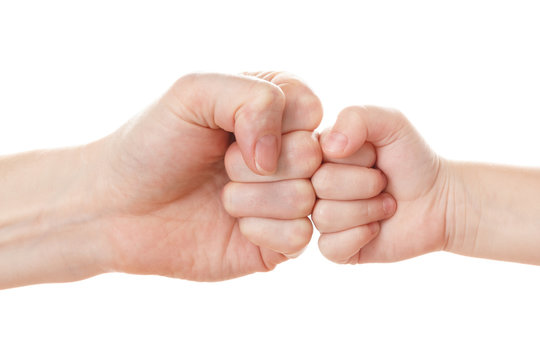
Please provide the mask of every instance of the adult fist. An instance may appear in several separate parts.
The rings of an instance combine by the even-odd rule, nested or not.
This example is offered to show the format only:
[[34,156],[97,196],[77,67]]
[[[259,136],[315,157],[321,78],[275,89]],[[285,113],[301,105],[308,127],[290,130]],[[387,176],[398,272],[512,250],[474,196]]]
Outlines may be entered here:
[[[105,161],[101,167],[100,202],[110,204],[103,229],[107,234],[112,270],[141,274],[156,274],[202,281],[217,281],[271,269],[288,257],[283,254],[301,248],[311,235],[311,224],[306,221],[314,200],[313,190],[304,177],[309,178],[320,162],[320,151],[311,140],[311,131],[317,127],[322,117],[322,110],[319,100],[307,86],[290,75],[279,73],[259,73],[240,76],[214,74],[195,74],[182,77],[153,105],[110,136],[95,143]],[[262,239],[259,233],[279,227],[280,232],[274,232],[274,237]],[[312,164],[294,175],[295,162]],[[233,183],[223,192],[224,187],[230,180],[229,175],[243,184]],[[230,145],[228,167],[225,167],[224,158]],[[221,197],[232,215],[244,218],[241,222],[226,211]],[[294,145],[295,139],[301,139],[303,145]],[[286,242],[291,239],[297,241],[291,246]],[[293,210],[289,204],[301,204]],[[292,133],[303,130],[303,135]],[[248,238],[257,240],[253,244]]]

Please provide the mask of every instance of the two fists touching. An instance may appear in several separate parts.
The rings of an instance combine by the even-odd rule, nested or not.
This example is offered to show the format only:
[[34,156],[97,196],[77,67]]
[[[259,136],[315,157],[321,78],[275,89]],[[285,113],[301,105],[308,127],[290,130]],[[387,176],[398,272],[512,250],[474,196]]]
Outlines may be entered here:
[[445,245],[444,208],[440,206],[441,162],[427,147],[402,115],[394,111],[371,107],[354,107],[343,110],[332,130],[326,130],[319,137],[314,132],[322,118],[321,102],[306,85],[291,75],[273,72],[248,74],[241,76],[206,74],[189,75],[178,80],[164,96],[146,111],[110,136],[100,141],[108,151],[101,176],[105,180],[101,192],[109,205],[105,229],[111,262],[110,269],[125,272],[158,274],[202,281],[215,281],[271,269],[284,260],[298,255],[308,243],[312,235],[312,226],[308,216],[313,212],[313,221],[322,234],[319,241],[321,252],[332,261],[343,263],[398,260],[441,248]]
[[321,234],[318,246],[325,257],[339,263],[391,262],[441,249],[465,255],[540,265],[540,170],[446,161],[434,154],[406,118],[397,111],[375,107],[350,107],[341,112],[332,128],[315,135],[323,114],[320,101],[308,87],[291,75],[271,72],[241,75],[198,74],[182,77],[154,104],[109,136],[81,147],[29,152],[0,158],[0,289],[37,283],[75,281],[112,270],[140,274],[157,274],[202,281],[216,281],[267,270],[300,253],[311,239],[313,229],[309,214]]

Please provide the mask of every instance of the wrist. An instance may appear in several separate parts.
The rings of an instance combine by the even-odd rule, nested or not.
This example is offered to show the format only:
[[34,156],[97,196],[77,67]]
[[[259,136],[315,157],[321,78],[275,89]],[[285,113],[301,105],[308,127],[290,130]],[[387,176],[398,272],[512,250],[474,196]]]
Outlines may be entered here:
[[446,221],[446,241],[444,250],[453,253],[465,255],[473,255],[475,250],[475,245],[477,240],[478,230],[481,218],[481,208],[479,192],[482,191],[475,186],[478,182],[475,180],[476,172],[475,167],[470,164],[448,161],[448,183]]

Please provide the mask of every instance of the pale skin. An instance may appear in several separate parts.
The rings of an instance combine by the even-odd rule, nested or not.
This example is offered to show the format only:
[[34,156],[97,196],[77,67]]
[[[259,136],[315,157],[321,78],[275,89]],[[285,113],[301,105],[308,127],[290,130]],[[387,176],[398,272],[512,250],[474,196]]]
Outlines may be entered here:
[[[357,106],[343,109],[334,126],[320,136],[325,162],[311,179],[319,199],[313,211],[313,221],[322,234],[319,240],[319,249],[328,259],[340,263],[393,262],[440,250],[471,256],[540,265],[540,170],[491,165],[453,162],[441,158],[430,149],[408,120],[399,111],[371,106]],[[364,183],[367,187],[374,186],[378,189],[382,186],[362,175],[369,169],[363,168],[363,173],[347,164],[353,163],[358,150],[365,147],[370,142],[376,151],[371,163],[385,174],[388,182],[385,191],[393,196],[395,203],[389,200],[385,209],[394,215],[378,223],[373,221],[385,213],[384,203],[374,202],[357,189],[351,189],[340,184]]]
[[319,100],[308,87],[294,77],[280,73],[259,73],[246,76],[211,74],[189,75],[181,78],[155,103],[111,135],[90,144],[75,148],[34,152],[0,158],[0,288],[47,282],[59,282],[79,280],[102,273],[115,271],[139,274],[156,274],[200,281],[217,281],[271,269],[301,251],[311,239],[312,227],[308,217],[315,201],[315,195],[309,179],[321,163],[321,150],[313,131],[322,119],[322,108]]
[[141,274],[156,274],[198,281],[217,281],[273,269],[276,265],[299,254],[309,242],[313,230],[308,214],[322,233],[319,243],[322,254],[334,262],[352,263],[396,261],[441,249],[461,254],[536,264],[540,263],[539,171],[448,162],[433,153],[403,116],[396,111],[372,107],[351,107],[342,112],[332,130],[346,136],[345,148],[339,148],[328,130],[319,137],[314,133],[322,118],[321,102],[305,84],[289,74],[269,72],[242,75],[199,74],[182,77],[157,102],[109,136],[84,146],[0,157],[0,289],[38,283],[74,281],[113,271]]

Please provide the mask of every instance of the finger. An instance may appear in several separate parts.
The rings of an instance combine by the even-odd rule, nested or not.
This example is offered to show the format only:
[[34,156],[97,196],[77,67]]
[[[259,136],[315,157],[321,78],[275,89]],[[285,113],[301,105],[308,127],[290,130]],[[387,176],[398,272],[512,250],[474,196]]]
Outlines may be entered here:
[[367,167],[373,167],[376,161],[376,152],[374,146],[370,143],[365,143],[358,151],[347,157],[341,158],[336,158],[332,157],[327,154],[323,154],[323,161],[326,162],[353,165]]
[[282,90],[285,95],[285,104],[282,127],[282,133],[286,133],[297,130],[306,130],[311,131],[317,128],[322,120],[323,112],[322,106],[320,100],[306,84],[294,75],[284,72],[251,72],[245,74],[259,78],[270,82],[278,86]]
[[[368,167],[372,167],[376,161],[376,150],[372,143],[367,142],[361,146],[359,150],[350,155],[346,157],[333,157],[332,155],[325,152],[323,154],[323,161],[326,162],[338,163]],[[325,129],[319,136],[319,140],[327,136],[331,129]]]
[[264,266],[264,271],[270,271],[274,269],[277,265],[289,259],[289,257],[283,254],[264,247],[259,247],[260,257]]
[[263,218],[247,217],[238,219],[241,233],[252,242],[261,247],[267,248],[286,255],[290,257],[302,251],[308,244],[312,236],[313,228],[311,221],[307,217],[291,220],[283,220]]
[[321,252],[325,257],[331,261],[338,263],[356,263],[356,257],[361,249],[373,239],[376,237],[380,229],[380,226],[378,222],[374,222],[367,225],[358,226],[347,230],[333,233],[323,234],[320,236],[318,244]]
[[341,231],[355,227],[386,219],[392,216],[396,210],[396,202],[390,194],[384,193],[371,199],[363,200],[342,201],[328,200],[318,200],[313,210],[312,219],[318,230],[322,233],[328,233]]
[[[394,262],[410,258],[418,255],[418,252],[408,251],[409,250],[416,250],[414,246],[404,247],[392,242],[386,241],[389,239],[381,238],[377,238],[359,251],[357,258],[357,263],[375,263]],[[425,251],[421,253],[429,252],[430,251]]]
[[279,87],[267,81],[247,76],[236,76],[217,74],[192,74],[183,77],[176,82],[161,100],[177,117],[192,124],[212,129],[222,129],[229,132],[234,132],[239,148],[248,167],[253,171],[260,174],[269,174],[275,171],[280,151],[282,120],[285,103],[285,95]]
[[[431,236],[424,233],[414,226],[411,227],[410,220],[402,219],[396,216],[385,221],[385,226],[383,226],[377,238],[362,248],[358,255],[357,263],[376,263],[395,262],[407,259],[423,254],[442,250],[440,241],[438,241]],[[391,230],[396,228],[401,230],[400,237],[409,241],[396,241],[396,234]],[[430,226],[434,224],[424,222],[423,226]]]
[[266,183],[246,183],[230,182],[223,188],[222,200],[224,207],[229,214],[234,217],[258,217],[280,219],[294,219],[308,216],[312,211],[315,200],[315,195],[310,181],[305,179],[297,179]]
[[381,170],[356,166],[339,164],[326,163],[321,166],[312,177],[312,183],[318,198],[322,199],[337,200],[350,200],[367,199],[376,196],[386,188],[387,180]]
[[319,167],[321,163],[321,152],[318,140],[312,132],[302,131],[295,131],[282,136],[282,150],[279,158],[276,172],[271,175],[263,176],[256,174],[249,169],[243,159],[237,144],[233,143],[229,148],[225,156],[225,166],[229,177],[232,181],[241,182],[265,182],[291,179],[310,178]]
[[406,244],[398,243],[383,236],[384,237],[379,237],[368,244],[360,250],[357,256],[356,263],[376,263],[395,262],[417,256],[420,253],[427,253],[441,249],[429,247],[424,249],[420,249],[411,242],[406,242]]
[[357,106],[346,108],[339,114],[335,124],[330,132],[326,133],[324,137],[321,137],[321,144],[324,153],[331,157],[338,158],[348,157],[360,149],[366,141],[371,143],[378,147],[385,146],[406,135],[407,129],[412,128],[405,126],[409,123],[404,116],[396,110],[370,106]]

